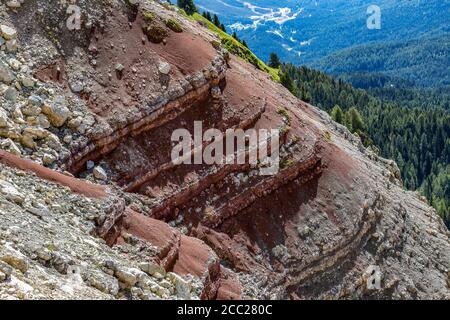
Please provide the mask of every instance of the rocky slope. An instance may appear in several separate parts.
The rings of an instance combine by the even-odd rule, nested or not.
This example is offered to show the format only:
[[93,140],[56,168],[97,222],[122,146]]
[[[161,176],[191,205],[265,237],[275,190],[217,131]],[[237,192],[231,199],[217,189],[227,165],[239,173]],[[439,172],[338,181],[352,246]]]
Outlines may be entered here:
[[[433,210],[415,194],[403,190],[396,165],[364,148],[359,139],[317,109],[298,100],[266,74],[227,52],[213,33],[167,4],[154,1],[84,0],[74,2],[76,9],[64,0],[6,1],[0,8],[0,127],[1,167],[0,298],[131,298],[135,299],[170,298],[232,299],[245,298],[303,299],[324,298],[419,298],[450,299],[450,241],[448,232]],[[223,132],[230,128],[277,128],[282,132],[281,169],[276,176],[260,176],[258,167],[246,165],[174,165],[171,161],[171,133],[179,127],[193,132],[193,121],[203,121],[203,129],[216,128]],[[375,274],[381,281],[379,288],[373,288],[370,282]],[[81,9],[79,26],[76,8]]]

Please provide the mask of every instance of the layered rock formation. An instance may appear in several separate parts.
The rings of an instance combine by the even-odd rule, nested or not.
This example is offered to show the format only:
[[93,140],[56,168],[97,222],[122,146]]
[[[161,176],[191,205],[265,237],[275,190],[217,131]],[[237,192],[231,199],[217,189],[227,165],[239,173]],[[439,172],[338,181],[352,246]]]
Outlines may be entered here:
[[[171,6],[153,1],[78,1],[80,28],[65,23],[71,16],[66,4],[54,0],[23,1],[18,7],[2,6],[2,48],[0,55],[1,108],[0,113],[0,147],[35,162],[25,162],[8,154],[2,154],[4,181],[1,215],[5,217],[0,246],[0,294],[22,298],[174,298],[235,299],[247,297],[260,299],[449,298],[450,242],[449,233],[434,211],[415,194],[403,190],[396,165],[365,149],[360,140],[319,110],[297,99],[267,74],[227,52],[215,34]],[[202,121],[204,130],[215,128],[224,133],[229,129],[280,129],[280,170],[276,175],[259,175],[262,165],[175,165],[171,160],[171,133],[183,127],[193,134],[195,121]],[[72,276],[55,262],[49,242],[57,238],[56,251],[69,257],[66,265],[76,269]],[[37,246],[47,247],[45,260],[23,244],[30,242],[34,233]],[[37,289],[46,277],[54,279],[55,291]],[[15,294],[13,289],[18,280],[28,285],[25,293]],[[27,183],[38,186],[30,189],[26,196],[18,190]],[[19,256],[29,267],[15,261]],[[23,198],[36,198],[37,205]],[[42,188],[46,190],[41,196],[35,192]],[[77,207],[81,200],[90,205]],[[79,293],[87,287],[86,297]],[[46,215],[32,214],[41,210]]]

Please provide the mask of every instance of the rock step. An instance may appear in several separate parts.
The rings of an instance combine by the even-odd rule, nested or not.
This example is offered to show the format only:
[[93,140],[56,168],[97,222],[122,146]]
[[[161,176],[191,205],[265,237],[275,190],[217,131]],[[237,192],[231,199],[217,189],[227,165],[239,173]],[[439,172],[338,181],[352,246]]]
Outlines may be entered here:
[[75,174],[80,172],[88,160],[96,160],[107,154],[116,148],[126,137],[139,135],[143,132],[159,127],[176,118],[188,108],[197,102],[206,99],[210,94],[211,89],[215,87],[226,74],[222,74],[217,78],[212,79],[200,87],[196,88],[182,96],[172,101],[162,101],[156,106],[147,108],[143,114],[136,116],[136,119],[123,125],[114,131],[107,123],[105,130],[92,135],[84,144],[79,146],[77,150],[72,150],[69,158],[62,159],[59,165],[62,169]]
[[213,229],[218,227],[223,221],[237,214],[252,204],[259,199],[264,197],[270,194],[284,185],[296,179],[301,179],[301,184],[310,180],[320,173],[322,169],[321,163],[321,159],[315,149],[310,155],[300,160],[296,160],[288,167],[280,171],[277,175],[269,176],[256,176],[256,179],[249,179],[247,183],[238,187],[240,191],[233,194],[225,193],[221,194],[222,198],[215,201],[219,206],[204,213],[206,213],[201,223]]
[[[123,178],[120,180],[129,180],[133,179],[133,181],[124,186],[123,189],[126,192],[135,192],[144,185],[162,173],[173,169],[178,166],[171,161],[163,164],[151,170],[140,176],[139,177],[139,173],[133,172],[133,177],[129,176]],[[245,130],[249,128],[253,127],[260,118],[265,111],[265,104],[258,108],[257,112],[251,114],[247,119],[243,120],[238,124],[226,129],[239,129]],[[191,158],[210,144],[208,141],[207,143],[203,143],[202,148],[193,149],[185,158]],[[219,128],[224,127],[225,122],[223,122],[217,126]],[[225,130],[222,131],[225,137]],[[195,170],[196,168],[192,168]]]
[[[181,185],[177,185],[176,192],[171,191],[158,197],[148,213],[150,216],[162,219],[168,218],[169,214],[178,207],[189,201],[200,194],[212,185],[218,183],[223,180],[232,173],[247,172],[251,169],[251,165],[249,163],[249,150],[245,150],[245,160],[243,164],[203,165],[199,168],[194,166],[187,171],[193,175],[188,181],[184,180],[182,181]],[[179,177],[180,173],[176,171],[166,173],[170,176],[161,177],[164,185],[168,185],[177,181],[177,177]],[[237,158],[240,155],[234,154]],[[285,140],[283,136],[280,140]],[[183,169],[183,167],[179,167],[177,169]],[[270,152],[270,147],[268,151]]]
[[[382,215],[381,208],[384,200],[380,194],[375,194],[372,200],[367,200],[367,204],[361,204],[361,214],[359,220],[354,229],[353,233],[346,237],[339,243],[332,247],[324,248],[319,256],[311,258],[301,263],[302,267],[289,272],[289,276],[284,276],[278,283],[284,283],[287,292],[296,292],[296,288],[314,278],[315,279],[321,275],[331,271],[340,270],[338,266],[342,265],[349,260],[349,256],[358,251],[365,245],[374,231]],[[299,261],[291,261],[291,265],[299,265]]]

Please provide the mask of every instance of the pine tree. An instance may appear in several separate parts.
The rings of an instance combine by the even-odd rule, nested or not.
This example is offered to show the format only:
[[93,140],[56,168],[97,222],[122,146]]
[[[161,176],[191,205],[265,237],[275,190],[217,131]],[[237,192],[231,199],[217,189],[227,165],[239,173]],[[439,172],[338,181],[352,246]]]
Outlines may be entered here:
[[344,114],[342,110],[339,105],[335,105],[332,110],[331,112],[331,116],[333,120],[337,122],[337,123],[344,124]]
[[225,26],[223,23],[220,25],[220,29],[226,33],[227,33],[227,31]]
[[365,125],[363,120],[359,112],[358,111],[355,107],[351,107],[347,112],[348,116],[348,122],[350,123],[352,130],[351,129],[352,132],[357,133],[364,132],[365,129]]
[[279,68],[281,64],[280,60],[277,54],[275,53],[271,53],[270,55],[269,62],[269,66],[273,68]]
[[194,0],[177,0],[177,6],[182,9],[189,15],[191,15],[198,11],[197,10],[197,9],[193,1]]
[[290,76],[287,72],[283,72],[285,73],[281,73],[280,80],[281,84],[285,87],[292,93],[294,93],[294,83],[291,77]]
[[219,28],[221,27],[221,23],[219,18],[216,13],[215,15],[214,13],[213,20],[214,25],[218,27]]
[[242,42],[242,43],[244,47],[249,48],[248,45],[244,39]]

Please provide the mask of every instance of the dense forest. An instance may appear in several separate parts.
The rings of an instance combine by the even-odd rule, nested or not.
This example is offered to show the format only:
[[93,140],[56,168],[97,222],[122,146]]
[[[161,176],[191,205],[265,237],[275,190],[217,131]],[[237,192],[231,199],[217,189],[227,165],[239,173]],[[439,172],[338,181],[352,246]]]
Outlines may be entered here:
[[413,190],[420,190],[429,200],[443,218],[449,223],[450,197],[450,112],[438,106],[425,108],[411,107],[416,104],[411,97],[402,100],[410,99],[409,106],[404,106],[394,101],[396,95],[402,96],[402,93],[392,93],[392,97],[389,102],[374,97],[364,90],[355,88],[340,79],[336,80],[322,72],[303,67],[298,67],[291,64],[286,64],[281,66],[281,80],[284,85],[300,98],[330,113],[335,120],[345,125],[353,132],[360,134],[365,144],[371,144],[379,150],[380,155],[393,159],[398,163],[406,188]]
[[402,87],[450,87],[450,73],[448,69],[450,62],[450,32],[437,36],[426,36],[413,40],[364,45],[346,49],[330,55],[312,66],[331,74],[341,77],[358,88],[383,87],[387,86]]

